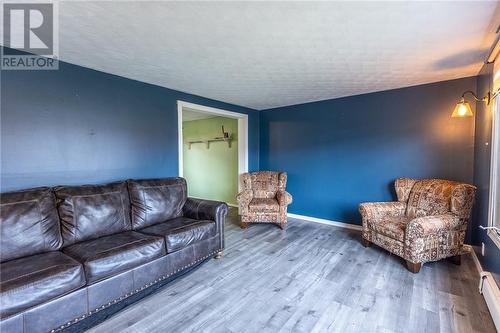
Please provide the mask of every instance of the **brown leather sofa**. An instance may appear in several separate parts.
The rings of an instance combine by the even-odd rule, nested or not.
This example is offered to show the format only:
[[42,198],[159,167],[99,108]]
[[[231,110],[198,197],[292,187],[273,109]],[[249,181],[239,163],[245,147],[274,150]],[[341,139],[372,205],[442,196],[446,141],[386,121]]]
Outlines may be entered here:
[[150,180],[131,180],[103,185],[63,186],[52,188],[38,188],[1,194],[0,221],[0,332],[54,332],[67,329],[80,330],[98,322],[95,318],[132,301],[214,256],[220,256],[224,246],[224,223],[227,212],[226,203],[187,198],[187,185],[183,178],[167,178]]

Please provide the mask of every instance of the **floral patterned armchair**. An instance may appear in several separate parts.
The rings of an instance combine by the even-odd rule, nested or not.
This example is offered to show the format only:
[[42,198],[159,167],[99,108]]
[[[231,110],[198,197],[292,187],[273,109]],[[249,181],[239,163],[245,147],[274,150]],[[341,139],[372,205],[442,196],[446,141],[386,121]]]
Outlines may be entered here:
[[406,260],[408,269],[414,273],[418,273],[423,263],[449,257],[459,265],[468,222],[470,218],[476,188],[471,185],[444,180],[433,179],[419,180],[407,178],[399,178],[395,183],[398,202],[382,202],[362,203],[359,207],[363,224],[362,234],[364,246],[369,246],[373,243]]
[[260,171],[262,172],[246,173],[242,175],[243,190],[237,196],[241,217],[241,228],[246,228],[249,223],[272,223],[277,224],[284,230],[287,220],[287,207],[292,201],[292,196],[285,191],[287,179],[287,173],[283,172]]

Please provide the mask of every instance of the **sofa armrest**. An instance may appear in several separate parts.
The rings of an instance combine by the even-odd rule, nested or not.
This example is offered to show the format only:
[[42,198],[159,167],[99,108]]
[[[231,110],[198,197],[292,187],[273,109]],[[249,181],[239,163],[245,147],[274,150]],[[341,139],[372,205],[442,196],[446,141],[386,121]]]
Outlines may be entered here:
[[366,203],[361,203],[359,206],[359,210],[362,216],[363,221],[368,220],[376,220],[382,218],[386,216],[396,217],[405,215],[406,209],[406,202],[368,202]]
[[192,198],[188,197],[183,208],[183,212],[184,216],[195,219],[202,220],[212,220],[216,222],[226,217],[228,210],[228,206],[226,203],[217,201],[205,200]]
[[293,199],[290,193],[289,193],[285,191],[277,191],[276,196],[276,198],[280,206],[281,207],[285,207],[292,203]]
[[221,247],[225,246],[224,245],[224,227],[225,219],[227,215],[228,211],[228,205],[223,202],[197,199],[193,198],[187,198],[186,202],[183,207],[183,215],[186,217],[199,220],[211,220],[216,222],[216,227],[217,231],[221,236]]
[[410,242],[413,240],[435,234],[442,231],[449,231],[456,230],[460,228],[462,224],[460,219],[457,215],[451,214],[444,214],[440,215],[427,216],[416,218],[410,221],[406,229],[406,239]]

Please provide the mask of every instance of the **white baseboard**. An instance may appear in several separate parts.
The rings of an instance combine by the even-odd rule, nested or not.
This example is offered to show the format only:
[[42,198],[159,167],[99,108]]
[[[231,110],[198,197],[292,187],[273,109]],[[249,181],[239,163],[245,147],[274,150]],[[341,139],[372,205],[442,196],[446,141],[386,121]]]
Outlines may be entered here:
[[360,231],[362,230],[362,226],[348,223],[341,222],[330,220],[313,217],[301,215],[290,213],[287,214],[288,217],[307,221],[317,223],[329,225],[348,229]]
[[497,331],[500,331],[500,291],[496,282],[494,278],[490,272],[486,272],[482,271],[480,275],[479,291],[483,296],[485,300],[489,310],[494,323],[496,327]]
[[484,271],[475,251],[470,245],[464,245],[464,248],[468,249],[470,252],[477,269],[480,276],[479,287],[479,293],[483,294],[485,300],[490,313],[497,330],[500,332],[500,291],[498,286],[494,278],[490,272]]

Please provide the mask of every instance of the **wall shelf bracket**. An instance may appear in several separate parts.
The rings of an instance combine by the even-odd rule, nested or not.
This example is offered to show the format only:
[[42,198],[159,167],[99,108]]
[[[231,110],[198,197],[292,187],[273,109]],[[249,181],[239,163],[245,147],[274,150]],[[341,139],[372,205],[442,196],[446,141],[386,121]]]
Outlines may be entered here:
[[228,148],[231,148],[232,136],[230,133],[227,137],[218,137],[210,139],[200,140],[195,140],[185,141],[188,145],[188,149],[191,150],[193,144],[201,143],[205,143],[206,147],[206,149],[210,149],[210,144],[214,142],[225,142],[228,144]]

